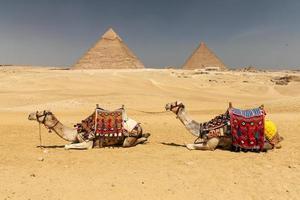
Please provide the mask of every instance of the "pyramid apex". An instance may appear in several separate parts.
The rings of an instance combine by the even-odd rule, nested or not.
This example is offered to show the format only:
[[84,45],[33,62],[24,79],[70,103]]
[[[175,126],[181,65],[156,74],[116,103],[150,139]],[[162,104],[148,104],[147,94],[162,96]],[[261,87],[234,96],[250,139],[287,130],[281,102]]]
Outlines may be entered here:
[[206,46],[205,42],[200,42],[200,46]]
[[110,28],[103,34],[102,38],[107,39],[113,40],[116,39],[122,40],[121,39],[117,33],[111,28]]
[[217,67],[221,70],[226,69],[226,65],[222,62],[222,60],[217,57],[207,46],[204,42],[200,42],[200,44],[198,47],[187,60],[184,64],[183,67],[185,69],[197,69],[213,67]]
[[128,68],[126,69],[133,68],[144,68],[143,64],[137,57],[127,46],[121,39],[117,33],[111,28],[110,28],[102,35],[101,39],[96,42],[77,62],[73,68],[76,69],[121,69]]

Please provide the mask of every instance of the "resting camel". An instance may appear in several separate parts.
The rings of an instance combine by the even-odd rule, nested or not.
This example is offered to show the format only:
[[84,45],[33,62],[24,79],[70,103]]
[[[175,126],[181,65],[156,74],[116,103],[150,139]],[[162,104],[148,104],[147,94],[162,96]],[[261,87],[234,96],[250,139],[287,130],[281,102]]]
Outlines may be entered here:
[[[186,112],[185,107],[183,103],[179,101],[178,101],[166,104],[165,109],[174,113],[177,117],[191,134],[197,137],[197,142],[190,144],[185,144],[186,147],[190,150],[214,150],[217,148],[225,149],[226,150],[230,150],[232,147],[232,137],[221,137],[203,138],[200,133],[200,127],[201,127],[203,123],[200,123],[194,120],[192,120]],[[264,151],[268,150],[273,149],[273,147],[270,143],[266,142],[265,141],[263,148]],[[274,147],[279,148],[282,146],[278,143],[284,139],[282,137],[278,135],[278,141],[274,146]]]
[[[94,147],[95,140],[87,140],[82,137],[83,136],[79,134],[75,128],[71,128],[67,127],[60,122],[53,113],[47,110],[42,111],[37,111],[29,114],[28,119],[30,120],[34,120],[44,125],[47,130],[52,131],[56,133],[60,137],[65,140],[72,143],[65,145],[65,149],[90,149]],[[139,123],[138,125],[126,136],[121,139],[123,140],[113,141],[106,145],[111,146],[120,145],[123,147],[131,147],[146,142],[150,134],[148,133],[142,135],[142,128]]]

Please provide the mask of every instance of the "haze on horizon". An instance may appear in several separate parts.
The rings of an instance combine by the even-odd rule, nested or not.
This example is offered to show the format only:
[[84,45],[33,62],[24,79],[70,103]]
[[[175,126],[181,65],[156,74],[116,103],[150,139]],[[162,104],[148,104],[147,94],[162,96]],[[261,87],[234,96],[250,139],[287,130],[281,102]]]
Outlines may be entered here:
[[91,0],[87,1],[81,0],[0,0],[0,64],[71,66],[90,48],[109,27],[113,28],[147,67],[181,66],[202,40],[230,67],[253,65],[261,67],[286,68],[300,69],[300,28],[299,24],[300,16],[300,1],[294,0],[254,0],[250,1],[244,0],[168,0],[162,1],[154,0],[150,1],[142,0]]

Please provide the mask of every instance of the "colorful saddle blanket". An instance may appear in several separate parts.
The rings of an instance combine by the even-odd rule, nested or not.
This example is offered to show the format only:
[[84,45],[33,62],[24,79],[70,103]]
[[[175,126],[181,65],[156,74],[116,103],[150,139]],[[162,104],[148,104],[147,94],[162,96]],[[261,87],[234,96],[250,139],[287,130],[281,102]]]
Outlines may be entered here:
[[233,146],[248,150],[262,150],[264,145],[264,119],[265,113],[263,109],[259,108],[252,109],[248,110],[242,110],[234,108],[230,108],[229,110],[231,129],[232,138],[232,142]]
[[109,111],[101,109],[96,109],[95,112],[85,119],[80,123],[77,124],[77,132],[81,134],[85,140],[90,140],[95,138],[104,137],[123,137],[125,131],[123,127],[123,114],[124,110],[123,109],[119,109],[114,111]]
[[203,136],[206,136],[208,140],[209,139],[215,137],[229,136],[230,134],[230,129],[228,125],[230,124],[229,121],[230,121],[228,113],[226,113],[217,116],[211,120],[207,122],[200,124],[200,137],[203,138]]
[[115,137],[119,137],[123,136],[123,130],[124,132],[123,125],[122,110],[118,110],[114,111],[111,112],[97,109],[96,111],[95,122],[95,132],[96,136]]

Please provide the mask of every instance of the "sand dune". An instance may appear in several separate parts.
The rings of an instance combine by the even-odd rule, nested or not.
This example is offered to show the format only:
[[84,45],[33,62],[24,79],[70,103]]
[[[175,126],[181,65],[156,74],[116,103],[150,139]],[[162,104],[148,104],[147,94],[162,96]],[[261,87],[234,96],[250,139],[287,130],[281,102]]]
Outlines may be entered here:
[[[292,80],[287,86],[276,85],[269,80],[274,77],[289,74],[288,72],[211,72],[207,74],[200,74],[195,71],[142,69],[110,70],[55,70],[51,68],[9,67],[0,67],[0,74],[0,165],[0,199],[85,199],[89,198],[106,199],[245,199],[299,199],[300,191],[300,134],[300,82]],[[269,118],[275,122],[285,139],[282,149],[263,153],[236,153],[219,150],[213,152],[189,151],[183,147],[166,145],[161,143],[172,143],[181,144],[192,142],[195,138],[191,136],[172,113],[162,113],[152,114],[139,111],[163,111],[165,104],[178,99],[183,101],[191,116],[197,121],[205,121],[225,111],[230,100],[235,107],[248,108],[264,104]],[[152,134],[149,143],[132,148],[115,148],[95,149],[88,151],[65,151],[61,146],[67,144],[58,137],[43,130],[43,144],[49,146],[46,152],[36,147],[39,143],[37,123],[27,121],[28,112],[50,108],[63,123],[70,127],[84,118],[93,111],[97,103],[106,109],[115,109],[124,104],[129,116],[142,123],[144,130]],[[43,157],[45,161],[39,161],[38,157]]]

